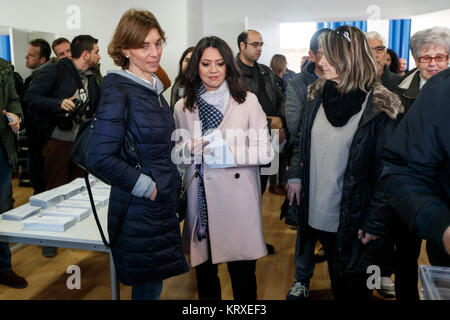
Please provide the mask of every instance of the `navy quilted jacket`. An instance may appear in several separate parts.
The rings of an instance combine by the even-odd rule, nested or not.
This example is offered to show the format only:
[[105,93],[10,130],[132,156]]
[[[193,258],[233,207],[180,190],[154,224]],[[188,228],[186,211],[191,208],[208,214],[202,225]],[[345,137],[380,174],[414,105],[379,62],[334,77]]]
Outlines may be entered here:
[[[97,121],[93,136],[95,148],[90,151],[91,165],[101,174],[111,179],[112,183],[108,214],[108,229],[110,240],[116,231],[120,213],[125,201],[127,193],[131,193],[141,173],[150,177],[155,181],[158,190],[156,199],[152,202],[149,198],[132,196],[120,233],[112,249],[113,256],[119,279],[124,284],[133,285],[174,276],[188,271],[188,266],[183,253],[178,219],[175,210],[178,192],[177,188],[179,176],[177,169],[171,160],[172,146],[171,135],[175,127],[173,118],[166,101],[150,88],[127,77],[126,73],[110,73],[103,79],[101,99],[97,115]],[[128,93],[130,113],[130,130],[134,138],[140,157],[144,164],[140,171],[127,163],[119,156],[125,129],[125,104],[126,98],[119,85]]]

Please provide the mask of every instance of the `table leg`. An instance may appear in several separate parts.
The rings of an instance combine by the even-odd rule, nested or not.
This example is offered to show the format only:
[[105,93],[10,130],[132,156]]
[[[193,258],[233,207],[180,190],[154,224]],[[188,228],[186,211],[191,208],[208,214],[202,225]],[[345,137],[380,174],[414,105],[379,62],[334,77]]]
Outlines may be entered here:
[[112,254],[110,251],[109,255],[110,259],[110,269],[111,289],[111,299],[114,300],[120,300],[120,292],[119,281],[118,281],[115,267]]

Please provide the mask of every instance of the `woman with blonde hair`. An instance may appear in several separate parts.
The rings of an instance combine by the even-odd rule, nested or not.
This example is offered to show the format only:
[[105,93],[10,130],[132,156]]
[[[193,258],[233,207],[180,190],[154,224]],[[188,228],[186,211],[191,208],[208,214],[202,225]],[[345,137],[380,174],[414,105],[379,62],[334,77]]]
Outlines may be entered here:
[[276,76],[275,81],[277,85],[283,93],[285,96],[286,94],[286,86],[283,79],[282,79],[287,70],[287,61],[285,56],[280,54],[275,54],[272,58],[270,62],[270,67]]
[[329,274],[335,299],[369,299],[372,292],[367,286],[367,267],[376,264],[377,255],[387,229],[387,217],[384,210],[385,198],[380,194],[374,192],[381,171],[380,152],[390,136],[394,126],[394,120],[403,109],[397,96],[393,94],[380,84],[374,59],[366,37],[357,27],[342,26],[337,29],[321,36],[319,43],[319,51],[322,57],[318,63],[322,68],[324,76],[308,86],[308,103],[305,108],[300,127],[300,145],[295,147],[292,166],[297,168],[298,177],[288,180],[288,196],[291,203],[295,200],[300,207],[300,221],[297,236],[298,245],[296,254],[302,255],[306,241],[315,238],[321,241],[328,261]]

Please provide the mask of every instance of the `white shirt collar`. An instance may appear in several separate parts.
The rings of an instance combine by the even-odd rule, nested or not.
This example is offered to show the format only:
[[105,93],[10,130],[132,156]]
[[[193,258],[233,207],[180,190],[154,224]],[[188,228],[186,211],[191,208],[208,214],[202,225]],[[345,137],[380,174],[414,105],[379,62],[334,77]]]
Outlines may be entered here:
[[124,70],[130,74],[135,76],[146,82],[152,89],[156,90],[156,83],[155,79],[157,79],[157,78],[153,73],[152,76],[153,81],[151,82],[141,77],[140,77],[137,75],[128,70]]
[[425,84],[427,81],[428,80],[425,80],[420,74],[420,82],[419,80],[420,89],[422,89],[422,88]]

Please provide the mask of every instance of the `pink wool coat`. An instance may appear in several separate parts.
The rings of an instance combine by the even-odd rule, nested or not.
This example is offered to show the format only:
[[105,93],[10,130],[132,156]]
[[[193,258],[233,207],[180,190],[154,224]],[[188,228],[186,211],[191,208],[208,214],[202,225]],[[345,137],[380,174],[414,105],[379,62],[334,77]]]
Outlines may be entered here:
[[[189,255],[191,266],[194,267],[208,260],[209,256],[207,240],[210,244],[213,264],[232,261],[257,259],[266,255],[267,251],[263,234],[261,208],[260,180],[259,165],[271,163],[274,153],[271,144],[266,116],[254,94],[247,92],[247,97],[245,103],[239,104],[231,96],[221,124],[218,128],[222,133],[222,137],[226,140],[235,159],[237,167],[217,169],[210,168],[206,163],[204,169],[204,179],[206,198],[208,209],[208,225],[209,231],[208,238],[198,242],[196,231],[197,215],[198,179],[194,179],[187,192],[188,207],[182,235],[185,252]],[[184,109],[184,98],[176,103],[174,113],[175,121],[177,129],[185,129],[190,132],[191,138],[200,138],[194,135],[194,126],[197,125],[195,132],[201,134],[198,109],[193,112]],[[259,134],[251,134],[240,143],[227,129],[241,129],[240,132],[245,132],[250,129],[254,129]],[[192,176],[195,166],[190,157],[184,159],[188,179]],[[184,154],[185,146],[188,141],[180,139],[174,149],[176,154]],[[238,154],[246,156],[239,159]]]

